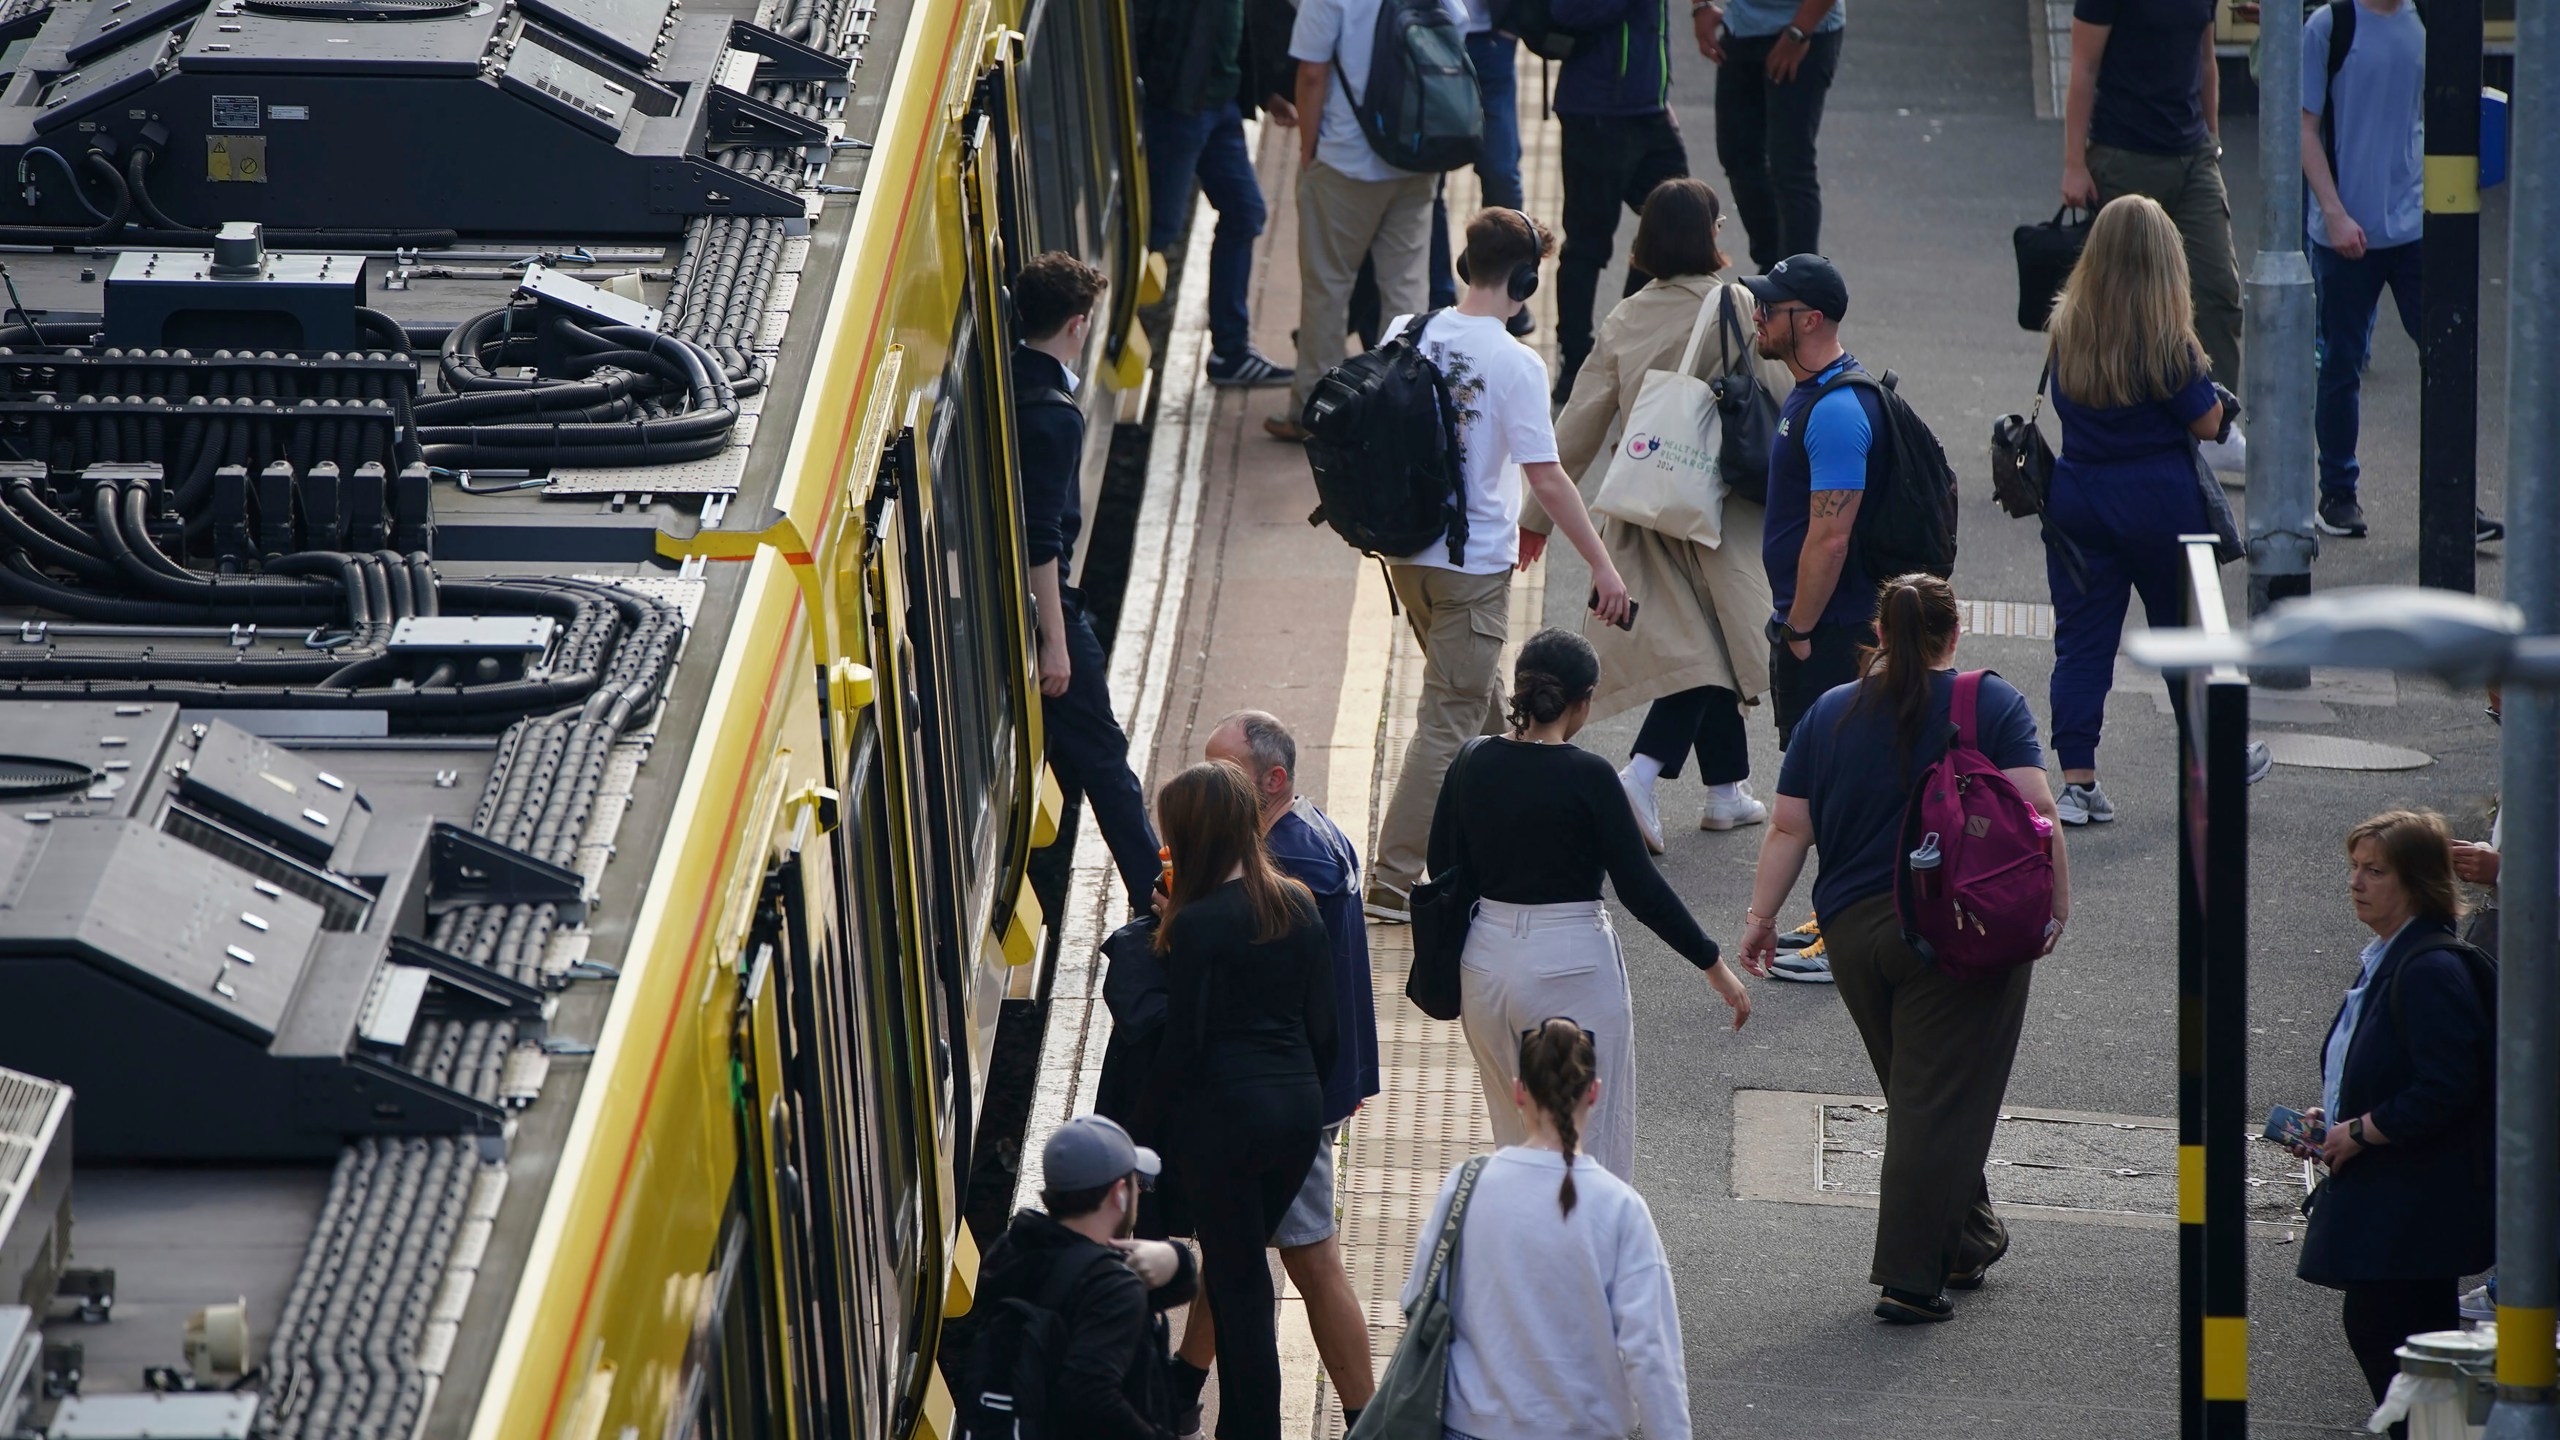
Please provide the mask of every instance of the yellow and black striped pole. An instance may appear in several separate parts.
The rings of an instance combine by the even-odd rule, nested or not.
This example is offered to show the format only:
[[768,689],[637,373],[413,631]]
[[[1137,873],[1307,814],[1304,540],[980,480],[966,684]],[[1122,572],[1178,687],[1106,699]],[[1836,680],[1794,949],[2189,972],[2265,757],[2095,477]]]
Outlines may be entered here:
[[2480,125],[2484,38],[2481,0],[2434,0],[2426,9],[2423,196],[2420,448],[2419,584],[2471,593],[2476,587],[2474,517],[2477,497],[2478,351],[2480,324]]

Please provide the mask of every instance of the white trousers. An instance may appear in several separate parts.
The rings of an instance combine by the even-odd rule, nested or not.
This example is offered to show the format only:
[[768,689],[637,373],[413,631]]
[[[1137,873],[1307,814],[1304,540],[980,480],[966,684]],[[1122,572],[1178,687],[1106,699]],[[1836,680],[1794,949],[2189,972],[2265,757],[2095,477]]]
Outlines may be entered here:
[[1477,1065],[1497,1143],[1509,1145],[1525,1142],[1530,1126],[1512,1096],[1522,1035],[1550,1018],[1569,1017],[1593,1035],[1601,1088],[1600,1100],[1579,1138],[1578,1150],[1632,1183],[1636,1103],[1632,1041],[1632,1004],[1622,954],[1604,904],[1600,900],[1528,906],[1485,899],[1478,903],[1462,956],[1462,1023]]

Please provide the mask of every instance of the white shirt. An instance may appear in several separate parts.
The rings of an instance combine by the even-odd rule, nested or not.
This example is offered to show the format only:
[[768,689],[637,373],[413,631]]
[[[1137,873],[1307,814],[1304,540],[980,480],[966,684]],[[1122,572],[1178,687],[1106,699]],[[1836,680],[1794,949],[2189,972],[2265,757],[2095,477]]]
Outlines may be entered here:
[[[1614,1440],[1642,1428],[1648,1440],[1691,1440],[1684,1354],[1672,1277],[1648,1207],[1634,1189],[1584,1154],[1572,1166],[1578,1201],[1568,1217],[1558,1211],[1564,1158],[1554,1151],[1513,1145],[1490,1157],[1470,1198],[1451,1291],[1453,1323],[1444,1422],[1448,1429],[1482,1440]],[[1422,1231],[1402,1303],[1416,1300],[1458,1177],[1452,1170]]]
[[[1548,373],[1542,357],[1508,333],[1502,320],[1443,310],[1429,325],[1418,346],[1445,376],[1460,415],[1459,436],[1468,530],[1464,564],[1451,565],[1446,544],[1439,541],[1400,562],[1473,574],[1496,574],[1512,569],[1518,558],[1518,531],[1524,507],[1520,466],[1559,458],[1550,414]],[[1399,316],[1381,340],[1400,333],[1413,317]]]
[[[1353,108],[1352,96],[1366,91],[1380,0],[1303,0],[1298,9],[1289,48],[1293,60],[1340,67],[1329,76],[1318,135],[1317,160],[1348,178],[1367,181],[1403,180],[1414,173],[1395,168],[1377,156],[1362,131]],[[1467,16],[1466,0],[1442,0],[1449,14],[1463,24]]]

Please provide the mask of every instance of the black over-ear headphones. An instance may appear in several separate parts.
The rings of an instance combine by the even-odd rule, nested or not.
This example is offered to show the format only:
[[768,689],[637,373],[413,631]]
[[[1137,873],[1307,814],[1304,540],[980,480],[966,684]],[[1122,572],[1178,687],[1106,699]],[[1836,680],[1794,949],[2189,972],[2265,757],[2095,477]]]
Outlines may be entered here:
[[[1535,221],[1523,211],[1515,208],[1510,211],[1522,219],[1531,244],[1531,258],[1513,268],[1506,281],[1506,292],[1510,300],[1524,303],[1537,292],[1540,284],[1539,232]],[[1469,272],[1466,254],[1462,249],[1454,265],[1459,278],[1471,284],[1475,281]]]

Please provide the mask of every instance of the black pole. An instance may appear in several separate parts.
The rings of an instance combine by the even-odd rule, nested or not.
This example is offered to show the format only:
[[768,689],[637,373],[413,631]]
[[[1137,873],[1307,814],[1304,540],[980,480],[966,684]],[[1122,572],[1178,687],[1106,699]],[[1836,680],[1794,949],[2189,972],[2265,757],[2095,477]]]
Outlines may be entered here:
[[2424,122],[2424,229],[2422,247],[2419,582],[2425,586],[2470,592],[2476,589],[2474,519],[2477,503],[2477,358],[2479,323],[2479,141],[2484,39],[2481,0],[2432,0],[2427,9]]
[[2190,695],[2200,699],[2206,733],[2203,842],[2204,1260],[2202,1376],[2207,1440],[2243,1440],[2247,1432],[2248,1365],[2245,1233],[2247,1224],[2244,1147],[2247,1143],[2247,808],[2248,682],[2235,672],[2219,671],[2198,679]]

